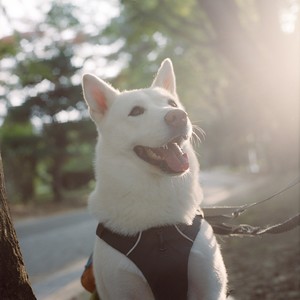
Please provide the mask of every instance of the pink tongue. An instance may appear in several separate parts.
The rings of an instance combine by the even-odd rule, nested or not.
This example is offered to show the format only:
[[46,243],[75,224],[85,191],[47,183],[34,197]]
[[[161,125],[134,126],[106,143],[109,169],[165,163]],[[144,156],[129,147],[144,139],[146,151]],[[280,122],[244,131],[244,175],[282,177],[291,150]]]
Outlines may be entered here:
[[170,144],[167,151],[166,152],[164,158],[169,168],[174,172],[178,173],[186,171],[189,167],[189,163],[187,154],[186,153],[182,154],[182,153],[178,147],[178,146],[174,144]]

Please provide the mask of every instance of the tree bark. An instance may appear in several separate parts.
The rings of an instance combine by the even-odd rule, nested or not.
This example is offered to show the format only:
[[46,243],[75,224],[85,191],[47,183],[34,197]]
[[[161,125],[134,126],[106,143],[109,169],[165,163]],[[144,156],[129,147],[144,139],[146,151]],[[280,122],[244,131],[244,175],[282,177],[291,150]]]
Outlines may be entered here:
[[14,228],[11,219],[9,209],[7,203],[7,198],[5,189],[4,176],[3,172],[1,154],[0,155],[0,299],[7,300],[29,300],[36,299],[30,285],[27,272],[26,272],[22,256]]

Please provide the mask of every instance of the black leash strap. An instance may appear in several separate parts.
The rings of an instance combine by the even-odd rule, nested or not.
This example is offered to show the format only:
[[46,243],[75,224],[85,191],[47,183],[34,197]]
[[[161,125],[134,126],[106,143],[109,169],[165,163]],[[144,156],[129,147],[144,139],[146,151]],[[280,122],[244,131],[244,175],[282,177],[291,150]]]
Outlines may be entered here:
[[272,195],[267,198],[260,201],[248,204],[242,205],[244,206],[239,207],[232,213],[233,215],[233,217],[237,217],[243,213],[250,208],[263,203],[272,199],[273,198],[286,191],[300,183],[300,182],[299,178],[297,178],[284,188]]
[[234,225],[222,223],[218,224],[211,224],[215,234],[222,235],[229,235],[256,236],[266,234],[277,234],[286,232],[291,230],[300,225],[300,214],[299,214],[281,223],[263,228],[244,224],[238,225]]

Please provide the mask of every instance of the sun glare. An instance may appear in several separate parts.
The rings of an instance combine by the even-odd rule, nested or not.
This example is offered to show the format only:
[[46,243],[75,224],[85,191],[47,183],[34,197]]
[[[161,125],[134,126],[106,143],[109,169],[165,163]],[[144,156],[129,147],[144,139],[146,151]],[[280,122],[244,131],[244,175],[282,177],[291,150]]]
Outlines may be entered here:
[[280,15],[280,22],[282,31],[289,34],[294,32],[296,28],[297,21],[299,22],[298,18],[299,18],[300,9],[300,5],[298,0],[288,0],[286,4],[282,9],[282,11]]

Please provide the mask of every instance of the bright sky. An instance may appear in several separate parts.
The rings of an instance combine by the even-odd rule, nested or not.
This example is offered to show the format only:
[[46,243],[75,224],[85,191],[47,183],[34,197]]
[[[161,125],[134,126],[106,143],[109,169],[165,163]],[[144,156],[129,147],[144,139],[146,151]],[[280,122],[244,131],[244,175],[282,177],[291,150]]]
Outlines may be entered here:
[[282,9],[282,11],[280,15],[280,19],[282,31],[287,32],[285,33],[290,33],[294,32],[296,24],[297,18],[299,18],[300,8],[299,0],[287,0],[285,5]]

